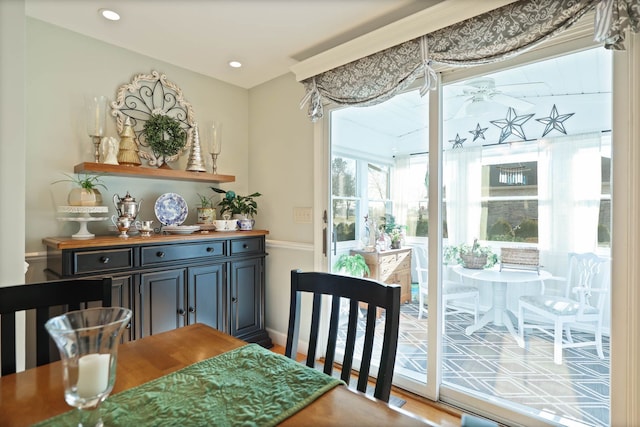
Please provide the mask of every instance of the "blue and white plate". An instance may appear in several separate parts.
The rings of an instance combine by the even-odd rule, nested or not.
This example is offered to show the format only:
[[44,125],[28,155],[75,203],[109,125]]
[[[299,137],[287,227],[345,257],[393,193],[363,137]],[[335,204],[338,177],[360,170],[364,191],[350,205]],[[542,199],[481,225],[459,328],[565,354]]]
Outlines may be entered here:
[[185,220],[188,213],[188,207],[186,201],[179,195],[175,193],[165,193],[156,200],[154,207],[155,215],[160,222],[165,225],[181,225]]

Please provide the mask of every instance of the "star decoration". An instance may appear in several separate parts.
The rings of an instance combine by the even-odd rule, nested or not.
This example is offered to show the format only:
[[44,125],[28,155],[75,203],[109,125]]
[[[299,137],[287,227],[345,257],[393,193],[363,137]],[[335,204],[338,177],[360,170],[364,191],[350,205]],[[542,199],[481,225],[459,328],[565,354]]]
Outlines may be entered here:
[[559,115],[555,104],[554,104],[550,113],[550,116],[535,120],[546,125],[542,137],[543,137],[552,131],[557,130],[566,135],[566,130],[564,127],[563,122],[569,118],[576,113],[572,113]]
[[456,135],[455,139],[451,140],[448,141],[453,144],[452,149],[461,148],[463,148],[463,144],[466,140],[468,138],[460,138],[459,134],[456,134]]
[[506,118],[489,122],[502,129],[500,134],[499,143],[503,142],[511,135],[515,135],[525,140],[526,139],[522,125],[535,115],[534,114],[530,114],[519,116],[516,113],[514,108],[509,107]]
[[473,136],[473,140],[472,142],[476,141],[476,139],[481,138],[485,140],[484,132],[489,128],[481,128],[478,122],[475,130],[471,130],[469,131]]

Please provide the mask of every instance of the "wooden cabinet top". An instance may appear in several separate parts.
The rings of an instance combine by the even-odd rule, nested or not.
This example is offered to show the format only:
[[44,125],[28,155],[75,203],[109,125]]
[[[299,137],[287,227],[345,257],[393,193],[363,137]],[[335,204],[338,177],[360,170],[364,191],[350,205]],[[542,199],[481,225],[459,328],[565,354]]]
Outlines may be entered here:
[[219,232],[212,231],[207,233],[202,232],[198,232],[188,235],[177,235],[155,234],[149,237],[133,236],[126,238],[120,238],[117,234],[106,236],[97,236],[91,239],[82,240],[69,237],[46,237],[42,241],[47,247],[59,250],[71,249],[122,246],[151,245],[158,243],[174,243],[194,241],[203,241],[221,239],[229,239],[259,236],[265,236],[269,233],[268,230],[252,230],[250,231],[241,231]]
[[383,251],[377,252],[379,251],[367,251],[351,249],[351,253],[356,254],[360,254],[366,259],[370,259],[374,258],[376,259],[387,256],[392,255],[401,254],[411,252],[411,247],[404,247],[406,248],[394,249],[390,249]]

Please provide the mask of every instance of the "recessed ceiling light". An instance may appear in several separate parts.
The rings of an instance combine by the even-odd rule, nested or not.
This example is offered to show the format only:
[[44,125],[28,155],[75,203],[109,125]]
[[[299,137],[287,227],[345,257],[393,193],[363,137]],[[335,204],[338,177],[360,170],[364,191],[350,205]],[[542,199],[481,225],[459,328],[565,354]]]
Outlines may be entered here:
[[234,60],[233,60],[229,62],[228,65],[233,68],[238,68],[242,67],[242,63],[238,61]]
[[120,20],[120,15],[116,12],[112,10],[106,9],[100,9],[99,12],[105,19],[113,21],[117,21]]

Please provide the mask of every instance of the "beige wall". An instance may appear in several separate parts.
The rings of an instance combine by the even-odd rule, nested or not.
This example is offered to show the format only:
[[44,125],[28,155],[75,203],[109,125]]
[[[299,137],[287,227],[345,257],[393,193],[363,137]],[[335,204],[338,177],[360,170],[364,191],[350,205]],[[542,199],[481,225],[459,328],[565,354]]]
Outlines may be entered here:
[[[236,176],[236,182],[222,186],[244,194],[248,188],[248,175],[249,96],[247,90],[111,45],[29,18],[27,22],[27,56],[26,121],[27,125],[26,196],[26,252],[38,252],[44,250],[41,240],[44,236],[71,235],[77,230],[78,224],[56,221],[56,205],[64,204],[69,187],[68,183],[50,184],[56,180],[64,178],[63,173],[72,173],[75,164],[93,160],[93,146],[85,130],[83,107],[85,94],[99,94],[114,99],[118,88],[139,73],[149,74],[153,69],[165,74],[168,80],[178,85],[182,90],[185,98],[193,107],[196,121],[219,120],[224,124],[223,150],[218,162],[219,172]],[[114,193],[123,196],[126,191],[142,201],[140,219],[155,219],[153,204],[157,197],[166,192],[174,192],[183,196],[190,207],[186,223],[195,223],[195,209],[198,203],[197,193],[214,195],[209,184],[177,181],[118,177],[104,177],[108,191],[102,191],[110,208],[109,215],[116,213],[110,201]],[[91,232],[106,233],[109,220],[88,225]],[[107,135],[116,136],[115,119],[108,117]],[[171,167],[184,170],[189,156],[185,154]]]
[[25,29],[24,2],[20,0],[0,2],[0,77],[0,146],[0,207],[0,279],[0,286],[20,283],[24,280],[25,180],[24,168],[25,162],[25,119],[24,115],[25,101],[24,97],[25,85]]
[[251,191],[260,191],[263,195],[260,205],[261,213],[257,221],[260,226],[270,230],[266,268],[267,279],[266,300],[266,324],[271,337],[277,343],[284,344],[287,328],[290,287],[290,271],[297,268],[308,270],[313,269],[313,224],[293,223],[293,211],[295,207],[313,207],[314,184],[313,179],[314,160],[313,155],[313,125],[306,116],[306,110],[299,110],[298,105],[304,94],[304,87],[297,82],[292,74],[287,74],[250,90],[249,182]]

